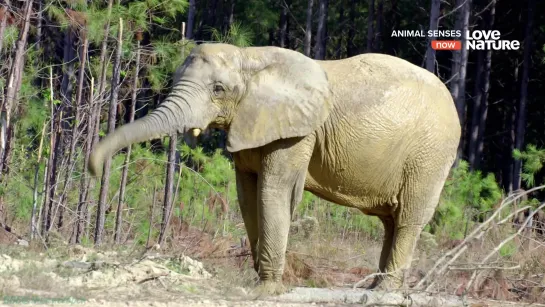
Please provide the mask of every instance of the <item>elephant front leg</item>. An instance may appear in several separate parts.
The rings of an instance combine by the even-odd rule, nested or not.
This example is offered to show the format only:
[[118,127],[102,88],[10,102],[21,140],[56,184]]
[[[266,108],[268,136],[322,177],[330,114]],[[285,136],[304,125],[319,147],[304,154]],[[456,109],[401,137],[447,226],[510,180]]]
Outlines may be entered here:
[[282,278],[285,262],[285,257],[292,212],[292,208],[301,201],[308,165],[314,144],[314,138],[308,138],[302,139],[290,139],[267,146],[262,159],[262,168],[258,180],[259,238],[258,255],[260,284],[254,293],[258,296],[282,293],[285,289],[282,285]]
[[236,177],[237,194],[240,208],[247,234],[254,263],[254,268],[258,273],[259,269],[259,260],[257,256],[257,248],[259,235],[257,197],[257,175],[253,173],[245,172],[235,169]]
[[[260,185],[261,195],[260,226],[258,253],[259,270],[258,271],[260,283],[253,293],[258,297],[274,294],[281,294],[285,290],[282,284],[282,278],[285,261],[285,255],[291,218],[291,214],[288,202],[288,194],[285,188],[275,187],[271,187],[270,179],[263,179]],[[278,186],[278,183],[273,184]]]

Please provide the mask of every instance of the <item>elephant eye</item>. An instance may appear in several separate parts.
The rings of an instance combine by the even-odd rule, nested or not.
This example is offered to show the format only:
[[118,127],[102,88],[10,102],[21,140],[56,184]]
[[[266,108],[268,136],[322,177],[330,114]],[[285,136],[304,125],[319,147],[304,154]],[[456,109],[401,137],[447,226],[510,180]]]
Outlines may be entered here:
[[224,89],[222,85],[215,85],[214,87],[213,94],[217,96],[221,95],[224,91]]

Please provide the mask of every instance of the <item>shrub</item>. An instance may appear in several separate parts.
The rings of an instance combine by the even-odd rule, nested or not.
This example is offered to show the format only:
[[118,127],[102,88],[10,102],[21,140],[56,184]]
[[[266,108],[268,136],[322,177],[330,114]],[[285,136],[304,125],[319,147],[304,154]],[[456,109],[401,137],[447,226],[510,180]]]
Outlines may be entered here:
[[443,232],[449,237],[453,239],[458,239],[462,238],[472,222],[477,221],[483,221],[502,197],[502,192],[492,173],[485,176],[479,171],[469,171],[469,167],[467,161],[460,161],[459,165],[451,171],[451,174],[444,187],[437,210],[427,229],[433,233]]

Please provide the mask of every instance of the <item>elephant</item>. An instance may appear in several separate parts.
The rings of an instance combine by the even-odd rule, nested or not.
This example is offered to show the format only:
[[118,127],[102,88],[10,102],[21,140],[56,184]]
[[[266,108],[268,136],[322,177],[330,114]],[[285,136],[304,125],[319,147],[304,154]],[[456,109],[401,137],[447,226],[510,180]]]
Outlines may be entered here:
[[460,121],[449,90],[434,74],[398,57],[375,53],[357,55],[346,59],[326,61],[314,60],[296,51],[275,47],[240,47],[221,43],[197,45],[173,75],[172,89],[163,102],[149,114],[110,133],[100,141],[91,154],[88,166],[92,174],[100,174],[106,158],[127,145],[177,133],[197,133],[208,128],[222,128],[227,134],[226,149],[232,154],[236,176],[237,196],[259,281],[254,291],[266,295],[283,293],[282,278],[291,217],[305,190],[333,203],[359,209],[362,213],[378,217],[384,226],[384,239],[378,266],[379,273],[369,288],[387,289],[400,288],[403,284],[403,274],[410,266],[417,241],[423,228],[433,215],[445,182],[456,157],[461,133]]

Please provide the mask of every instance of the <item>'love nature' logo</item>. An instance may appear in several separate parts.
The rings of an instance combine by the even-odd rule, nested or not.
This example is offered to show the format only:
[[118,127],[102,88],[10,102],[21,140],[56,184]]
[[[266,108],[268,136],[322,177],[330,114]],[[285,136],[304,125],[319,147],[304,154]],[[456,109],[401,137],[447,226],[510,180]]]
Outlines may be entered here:
[[[517,40],[506,40],[501,38],[501,34],[499,30],[474,30],[465,32],[465,48],[468,50],[518,50],[520,47],[520,42]],[[427,37],[431,39],[431,47],[436,50],[461,50],[463,46],[462,39],[462,31],[458,30],[430,30],[426,31],[420,30],[394,30],[392,33],[392,37]],[[436,39],[438,38],[449,38],[446,40]]]

